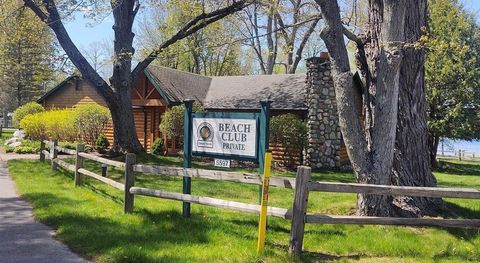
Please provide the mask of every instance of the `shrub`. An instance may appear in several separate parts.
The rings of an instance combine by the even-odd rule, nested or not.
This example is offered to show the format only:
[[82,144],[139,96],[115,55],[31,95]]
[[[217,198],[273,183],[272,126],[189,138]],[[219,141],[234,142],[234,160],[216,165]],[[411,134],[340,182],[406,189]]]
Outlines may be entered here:
[[20,121],[20,128],[24,129],[29,138],[35,140],[46,138],[53,140],[66,141],[74,141],[78,135],[73,125],[74,123],[74,115],[72,110],[65,109],[63,110],[52,110],[28,115]]
[[38,153],[40,150],[40,142],[38,141],[26,140],[22,140],[22,145],[15,147],[5,146],[5,149],[7,153],[13,152],[22,154],[27,153]]
[[39,150],[39,149],[27,146],[19,146],[14,148],[13,152],[21,154],[33,153],[37,153]]
[[13,125],[18,128],[22,119],[28,115],[36,113],[45,111],[45,110],[42,105],[39,104],[35,102],[29,102],[17,108],[14,112],[12,118]]
[[20,128],[24,129],[29,138],[37,140],[45,138],[62,141],[74,141],[79,138],[85,143],[91,145],[96,145],[96,141],[99,136],[110,120],[110,115],[108,109],[96,104],[80,105],[74,109],[51,110],[30,114],[23,118],[20,122]]
[[95,146],[98,151],[105,149],[109,147],[109,142],[106,136],[102,133],[101,132],[97,139],[95,143]]
[[[162,115],[160,126],[160,131],[169,138],[178,138],[183,136],[184,111],[184,105],[179,105],[173,107],[167,111]],[[201,105],[197,103],[193,103],[193,111],[200,112],[204,111]]]
[[43,113],[44,117],[43,116],[46,128],[46,136],[52,140],[65,141],[74,141],[77,137],[77,132],[74,127],[74,115],[71,109],[65,109],[59,110],[47,111]]
[[19,127],[24,130],[27,136],[31,139],[37,140],[42,139],[47,136],[46,135],[46,127],[44,122],[43,121],[43,117],[44,113],[38,113],[34,114],[31,114],[27,116],[20,121],[20,123]]
[[152,146],[152,153],[158,155],[162,155],[164,151],[164,149],[163,140],[160,138],[156,138]]
[[111,118],[109,110],[105,107],[101,106],[97,104],[87,104],[85,105],[80,105],[74,109],[74,126],[77,131],[80,138],[84,143],[91,145],[96,145],[97,140],[102,132],[108,124]]
[[59,146],[64,148],[71,149],[75,150],[76,148],[77,143],[76,142],[72,142],[64,141],[62,142],[58,142],[58,144]]
[[295,153],[299,153],[306,147],[307,143],[307,135],[308,131],[306,123],[294,114],[289,113],[287,114],[280,115],[271,118],[270,125],[270,143],[281,144],[285,148],[284,163],[285,166],[292,166],[294,162]]

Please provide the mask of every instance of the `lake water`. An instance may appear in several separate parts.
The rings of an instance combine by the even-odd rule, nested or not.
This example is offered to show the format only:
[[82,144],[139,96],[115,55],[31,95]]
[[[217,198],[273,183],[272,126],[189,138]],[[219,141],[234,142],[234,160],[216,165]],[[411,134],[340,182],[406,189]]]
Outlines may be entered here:
[[[469,154],[473,154],[474,153],[479,156],[480,156],[480,141],[473,140],[475,141],[455,140],[454,140],[447,139],[443,140],[443,148],[446,156],[447,155],[452,155],[456,153],[460,150],[465,151],[465,153]],[[441,154],[442,150],[442,141],[440,141],[438,149],[438,153]]]

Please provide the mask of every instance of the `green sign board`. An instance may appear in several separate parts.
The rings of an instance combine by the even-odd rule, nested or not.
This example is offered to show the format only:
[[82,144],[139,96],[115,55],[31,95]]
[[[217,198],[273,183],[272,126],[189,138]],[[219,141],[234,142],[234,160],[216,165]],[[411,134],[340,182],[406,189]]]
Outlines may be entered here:
[[[263,173],[265,154],[268,148],[269,135],[270,101],[267,100],[261,101],[261,107],[260,112],[193,112],[193,100],[185,100],[184,128],[184,168],[191,168],[191,161],[192,155],[226,159],[253,161],[259,163],[259,174]],[[183,177],[183,193],[187,194],[191,193],[191,177]],[[183,206],[183,214],[186,218],[190,216],[190,203],[184,201]],[[259,200],[261,197],[261,187],[259,187]]]

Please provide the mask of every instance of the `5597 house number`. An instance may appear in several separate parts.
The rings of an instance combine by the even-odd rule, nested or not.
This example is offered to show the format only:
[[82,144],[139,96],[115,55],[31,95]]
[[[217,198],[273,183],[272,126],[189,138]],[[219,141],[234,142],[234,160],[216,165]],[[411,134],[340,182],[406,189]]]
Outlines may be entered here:
[[214,159],[214,166],[218,167],[229,168],[230,168],[230,160],[222,159]]

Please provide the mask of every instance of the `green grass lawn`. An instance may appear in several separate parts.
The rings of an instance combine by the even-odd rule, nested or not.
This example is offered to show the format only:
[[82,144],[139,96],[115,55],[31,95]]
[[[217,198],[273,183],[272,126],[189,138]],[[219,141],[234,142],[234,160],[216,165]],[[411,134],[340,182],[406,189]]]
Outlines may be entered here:
[[16,129],[10,128],[4,128],[2,129],[2,133],[1,137],[4,138],[6,138],[7,139],[12,137],[14,132],[15,132]]
[[[134,214],[123,215],[122,192],[89,178],[84,186],[77,188],[73,187],[73,175],[69,172],[52,172],[48,163],[42,164],[37,161],[13,160],[7,164],[21,194],[33,204],[35,217],[57,230],[57,237],[78,253],[100,262],[291,262],[287,252],[290,227],[290,221],[269,217],[266,249],[261,255],[256,255],[256,245],[258,216],[192,204],[192,217],[188,219],[181,217],[181,202],[138,196],[136,197]],[[377,262],[480,262],[480,230],[470,230],[384,226],[322,225],[308,224],[306,228],[304,243],[304,255],[294,261],[315,262],[327,260]],[[257,201],[257,186],[228,182],[193,179],[192,194],[252,203]],[[480,188],[480,163],[449,162],[442,165],[443,169],[436,174],[440,186]],[[355,206],[355,194],[311,193],[309,200],[309,212],[351,215]],[[180,192],[182,187],[181,178],[137,174],[136,185],[146,187]],[[461,217],[480,218],[480,200],[445,199],[449,208]],[[293,199],[293,190],[272,188],[269,205],[287,208],[291,207]],[[324,171],[312,174],[315,180],[353,182],[351,173]],[[181,159],[175,158],[141,157],[142,161],[158,162],[164,165],[178,165]],[[120,170],[110,169],[109,177],[122,180]],[[99,171],[99,165],[92,162],[86,162],[89,170]],[[293,176],[293,173],[283,172],[275,175]],[[195,164],[201,167],[210,167],[200,164]]]

